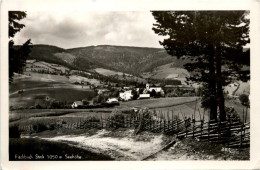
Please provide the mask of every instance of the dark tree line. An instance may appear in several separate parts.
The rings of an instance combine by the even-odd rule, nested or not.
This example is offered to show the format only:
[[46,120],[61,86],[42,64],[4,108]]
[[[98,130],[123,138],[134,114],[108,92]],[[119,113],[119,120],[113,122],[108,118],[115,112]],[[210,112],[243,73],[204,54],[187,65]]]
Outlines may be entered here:
[[250,51],[244,52],[243,50],[243,46],[250,42],[249,37],[249,20],[247,17],[248,11],[167,11],[151,11],[156,21],[153,28],[155,33],[162,36],[168,36],[160,43],[170,55],[180,58],[190,58],[191,62],[186,64],[184,68],[193,73],[189,80],[194,82],[198,82],[204,85],[202,102],[206,108],[210,108],[210,120],[217,120],[219,111],[219,120],[226,120],[224,95],[223,92],[223,87],[233,81],[238,80],[246,81],[249,79]]
[[12,40],[17,32],[18,33],[23,27],[24,29],[25,25],[21,23],[19,23],[19,21],[26,17],[26,12],[20,11],[10,11],[8,12],[9,28],[9,34],[8,36],[10,40],[9,41],[9,83],[11,83],[12,82],[14,73],[23,73],[23,69],[26,64],[26,58],[28,58],[31,51],[31,41],[30,39],[26,41],[23,45],[19,46],[14,46],[14,41]]

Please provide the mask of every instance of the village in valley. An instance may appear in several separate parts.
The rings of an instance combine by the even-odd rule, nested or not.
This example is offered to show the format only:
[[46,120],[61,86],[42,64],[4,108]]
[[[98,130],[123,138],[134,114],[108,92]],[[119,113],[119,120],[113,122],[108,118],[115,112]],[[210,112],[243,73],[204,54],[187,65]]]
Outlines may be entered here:
[[[158,12],[133,12],[128,13],[120,12],[102,14],[93,12],[90,16],[96,14],[105,24],[107,15],[115,17],[121,16],[128,17],[134,15],[146,16],[150,17],[151,22],[148,29],[153,36],[169,34],[174,27],[179,35],[180,42],[175,43],[175,39],[167,39],[155,47],[145,47],[129,45],[90,45],[82,47],[68,43],[61,47],[55,45],[31,43],[29,39],[24,45],[14,45],[10,39],[9,74],[9,160],[26,160],[30,159],[55,160],[121,160],[125,161],[164,160],[250,160],[250,48],[245,46],[248,41],[236,43],[229,43],[224,37],[222,42],[213,47],[216,37],[208,33],[216,28],[215,22],[208,22],[214,26],[208,28],[208,25],[193,25],[193,22],[207,23],[208,11],[183,12]],[[218,12],[209,12],[211,17],[243,17],[249,15],[245,12],[229,12],[223,14]],[[103,43],[119,35],[112,31],[100,37]],[[21,19],[26,18],[26,13],[17,11],[9,14]],[[180,20],[172,26],[164,23],[167,19]],[[248,34],[248,25],[244,25],[243,30],[244,40]],[[124,42],[130,42],[134,39],[130,34]],[[188,24],[191,28],[186,30],[182,24]],[[223,34],[233,35],[226,29]],[[143,23],[144,19],[137,24],[136,29]],[[210,40],[215,40],[213,44],[205,44]],[[185,40],[184,35],[193,34]],[[30,28],[29,21],[24,29]],[[92,34],[96,34],[96,24]],[[29,12],[28,16],[37,15]],[[190,29],[197,31],[195,35]],[[136,21],[129,18],[129,22]],[[209,37],[205,41],[204,35]],[[144,39],[139,37],[138,42]],[[15,31],[9,38],[14,36]],[[220,49],[224,51],[215,51]]]
[[[34,109],[39,108],[43,109],[74,108],[82,108],[105,107],[120,105],[120,102],[125,102],[133,100],[140,100],[154,98],[177,97],[191,97],[198,96],[198,88],[193,87],[192,85],[188,85],[178,80],[178,74],[175,74],[175,79],[171,79],[162,83],[153,79],[153,83],[149,83],[145,78],[138,82],[134,77],[135,76],[126,73],[114,72],[114,74],[107,77],[98,73],[97,71],[93,70],[88,72],[79,70],[71,70],[68,68],[57,64],[53,64],[34,60],[27,60],[23,75],[16,74],[17,78],[21,80],[21,77],[26,80],[34,79],[39,76],[42,81],[52,82],[52,88],[73,88],[84,91],[89,90],[94,92],[96,97],[90,99],[90,98],[79,97],[74,101],[68,100],[70,101],[62,100],[60,101],[51,95],[46,95],[41,98],[37,98],[31,106],[11,105],[9,109]],[[22,97],[28,93],[30,89],[23,89],[21,88],[12,93],[12,95],[19,94],[20,97],[19,102],[23,101]],[[56,82],[62,80],[62,85]],[[102,75],[103,81],[99,79]],[[121,74],[121,81],[118,75]]]

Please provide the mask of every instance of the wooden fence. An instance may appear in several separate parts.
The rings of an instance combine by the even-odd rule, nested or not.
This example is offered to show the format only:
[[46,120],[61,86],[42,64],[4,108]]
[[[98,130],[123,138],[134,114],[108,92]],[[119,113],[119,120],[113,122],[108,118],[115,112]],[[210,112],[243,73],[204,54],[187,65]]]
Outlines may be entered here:
[[195,121],[195,117],[190,118],[186,118],[184,115],[181,120],[179,116],[171,116],[171,118],[163,116],[160,112],[152,111],[139,111],[138,113],[132,114],[115,114],[97,117],[90,117],[67,120],[63,120],[56,122],[46,122],[42,124],[19,125],[19,131],[33,132],[37,132],[49,129],[88,129],[95,128],[99,129],[110,128],[135,128],[135,133],[137,134],[142,131],[148,131],[156,133],[164,133],[168,135],[176,135],[177,138],[181,138],[190,137],[195,138],[200,141],[207,141],[216,142],[224,144],[228,147],[250,147],[250,123],[242,122],[231,118],[224,122],[212,121],[204,121],[204,119],[196,120]]

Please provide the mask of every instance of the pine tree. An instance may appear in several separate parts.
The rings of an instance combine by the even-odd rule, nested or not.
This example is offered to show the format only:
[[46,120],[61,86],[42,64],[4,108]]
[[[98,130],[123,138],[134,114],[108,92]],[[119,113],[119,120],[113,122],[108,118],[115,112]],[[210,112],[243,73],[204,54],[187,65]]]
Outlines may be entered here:
[[245,53],[243,51],[243,46],[250,42],[249,37],[249,19],[247,18],[248,12],[246,11],[151,11],[156,21],[153,28],[154,32],[159,35],[169,36],[159,43],[164,46],[168,54],[182,58],[188,58],[192,61],[184,66],[188,71],[192,72],[192,75],[189,79],[190,81],[201,82],[204,86],[207,92],[206,101],[202,101],[210,108],[210,120],[217,120],[217,107],[219,108],[220,116],[219,115],[220,120],[226,120],[226,118],[223,90],[223,86],[231,82],[235,79],[240,79],[245,81],[249,79],[249,71],[248,67],[241,67],[243,64],[249,66],[249,52]]
[[13,79],[14,72],[21,73],[23,73],[23,69],[26,64],[26,59],[29,55],[31,51],[31,41],[30,39],[25,42],[21,47],[16,47],[14,46],[14,42],[12,39],[18,31],[19,32],[23,27],[24,29],[25,25],[18,22],[21,20],[26,17],[26,13],[22,11],[10,11],[8,12],[9,26],[9,34],[8,36],[10,40],[9,41],[9,83],[11,83]]

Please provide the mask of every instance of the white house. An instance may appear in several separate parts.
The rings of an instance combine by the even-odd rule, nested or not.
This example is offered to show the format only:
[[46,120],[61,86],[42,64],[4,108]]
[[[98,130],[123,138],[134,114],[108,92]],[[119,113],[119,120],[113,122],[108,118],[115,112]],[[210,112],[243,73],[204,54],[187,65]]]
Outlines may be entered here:
[[122,100],[127,101],[133,98],[132,91],[133,90],[129,90],[124,92],[119,93],[119,96]]
[[150,94],[140,94],[139,97],[139,99],[146,99],[150,98]]
[[153,87],[149,88],[149,91],[153,91],[154,89],[156,93],[158,93],[162,91],[162,88],[160,87]]
[[76,101],[72,104],[72,108],[77,108],[83,106],[83,102],[81,101]]
[[150,87],[149,83],[148,85],[147,83],[146,86],[145,92],[148,93],[146,92],[150,92],[154,90],[155,90],[156,93],[160,93],[162,90],[162,88],[160,87]]
[[116,98],[107,98],[109,99],[105,102],[110,104],[115,103],[119,103],[118,99]]

